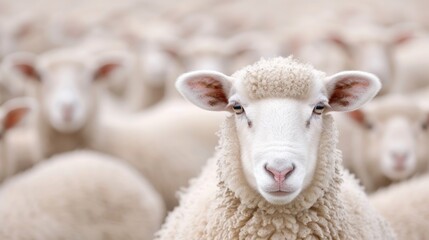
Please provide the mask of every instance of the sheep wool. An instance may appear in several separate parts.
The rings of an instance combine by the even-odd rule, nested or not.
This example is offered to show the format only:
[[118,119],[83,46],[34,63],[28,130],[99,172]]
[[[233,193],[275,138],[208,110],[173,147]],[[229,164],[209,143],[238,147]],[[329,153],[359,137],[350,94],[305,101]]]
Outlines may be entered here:
[[161,196],[154,189],[151,185],[132,168],[117,159],[100,153],[82,150],[58,155],[26,172],[7,181],[0,189],[0,239],[17,240],[59,240],[70,240],[87,239],[96,240],[117,239],[138,240],[152,239],[155,232],[160,227],[165,211]]
[[[307,97],[311,90],[316,77],[323,77],[325,73],[315,70],[311,65],[300,63],[291,56],[287,58],[279,57],[267,60],[263,59],[238,71],[231,76],[235,79],[241,79],[246,89],[247,94],[252,99],[256,99],[282,97],[304,98]],[[286,76],[287,81],[284,80]]]
[[429,194],[427,188],[429,184],[429,175],[426,174],[382,189],[369,197],[371,201],[379,212],[387,219],[392,226],[400,240],[414,240],[427,239],[429,220],[429,206],[428,208]]
[[[324,124],[319,146],[319,154],[316,168],[312,182],[298,197],[288,204],[284,205],[274,205],[268,202],[258,193],[249,186],[243,173],[240,158],[240,148],[234,119],[232,115],[226,119],[220,133],[220,144],[214,159],[211,159],[200,177],[192,182],[190,188],[182,193],[179,207],[168,216],[166,223],[157,235],[158,239],[396,239],[390,227],[374,210],[356,180],[341,168],[341,153],[336,149],[337,139],[337,133],[331,115],[323,115]],[[255,89],[250,89],[257,97],[270,96],[271,88],[260,82]],[[286,86],[290,76],[298,76],[302,68],[298,68],[298,73],[290,72],[286,78],[279,79]],[[283,60],[275,59],[271,61],[282,64],[291,61],[290,66],[297,64],[291,57]],[[296,94],[305,93],[306,83]],[[258,81],[270,80],[261,76]],[[297,84],[292,80],[292,86]],[[267,66],[265,62],[262,66]]]

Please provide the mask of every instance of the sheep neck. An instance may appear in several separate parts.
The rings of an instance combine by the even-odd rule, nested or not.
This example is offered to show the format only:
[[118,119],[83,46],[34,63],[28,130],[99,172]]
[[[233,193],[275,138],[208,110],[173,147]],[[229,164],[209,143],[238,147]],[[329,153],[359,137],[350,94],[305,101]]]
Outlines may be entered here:
[[[324,116],[324,128],[319,147],[319,154],[318,165],[311,185],[306,189],[291,203],[281,206],[276,206],[269,203],[247,184],[240,166],[240,161],[236,156],[240,156],[238,140],[235,129],[235,123],[233,117],[228,118],[222,130],[220,148],[221,153],[218,160],[217,170],[219,179],[216,208],[224,209],[226,216],[222,216],[222,219],[215,219],[213,226],[222,226],[230,229],[217,229],[214,231],[229,233],[242,240],[256,234],[262,237],[272,237],[276,235],[290,239],[295,237],[304,238],[311,235],[323,238],[345,239],[345,233],[350,226],[345,217],[345,210],[343,204],[338,198],[341,182],[342,184],[340,165],[341,157],[340,153],[336,148],[336,133],[331,116]],[[262,224],[270,225],[266,231],[258,232],[258,226]],[[227,221],[227,223],[220,224],[216,221]],[[301,231],[307,227],[307,231]],[[302,236],[299,234],[308,234]]]

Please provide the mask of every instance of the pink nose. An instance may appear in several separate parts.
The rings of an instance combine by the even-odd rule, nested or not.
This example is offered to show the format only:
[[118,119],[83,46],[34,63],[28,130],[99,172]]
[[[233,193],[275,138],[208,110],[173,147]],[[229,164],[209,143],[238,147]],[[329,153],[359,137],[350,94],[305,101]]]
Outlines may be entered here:
[[281,183],[292,173],[295,168],[293,165],[283,170],[279,171],[276,169],[267,165],[265,165],[265,170],[272,175],[276,182]]
[[392,157],[395,163],[396,164],[401,166],[404,165],[407,160],[408,156],[408,154],[406,153],[392,153]]
[[64,104],[63,107],[63,117],[65,121],[70,121],[72,118],[74,111],[74,106],[71,104]]

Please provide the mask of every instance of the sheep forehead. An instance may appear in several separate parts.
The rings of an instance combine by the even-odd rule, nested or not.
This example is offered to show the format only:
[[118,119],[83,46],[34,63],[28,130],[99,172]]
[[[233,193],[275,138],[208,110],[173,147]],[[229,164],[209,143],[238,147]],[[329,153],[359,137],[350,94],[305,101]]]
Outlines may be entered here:
[[38,60],[38,67],[44,70],[54,70],[62,67],[63,66],[74,66],[83,70],[86,66],[90,66],[89,57],[85,54],[78,51],[74,51],[71,49],[65,49],[61,50],[54,50],[43,54]]
[[[269,59],[263,59],[238,71],[232,75],[233,79],[238,79],[248,98],[252,100],[258,100],[266,98],[283,98],[306,99],[310,97],[314,92],[314,88],[323,86],[321,83],[315,83],[318,81],[322,81],[325,73],[315,70],[311,65],[300,63],[291,56],[287,58],[280,57]],[[323,91],[322,87],[319,91]]]
[[387,121],[393,118],[400,117],[408,121],[413,122],[422,120],[424,116],[425,112],[414,102],[408,99],[401,97],[389,97],[377,102],[373,102],[373,104],[367,107],[367,111],[370,115],[373,120],[383,121]]

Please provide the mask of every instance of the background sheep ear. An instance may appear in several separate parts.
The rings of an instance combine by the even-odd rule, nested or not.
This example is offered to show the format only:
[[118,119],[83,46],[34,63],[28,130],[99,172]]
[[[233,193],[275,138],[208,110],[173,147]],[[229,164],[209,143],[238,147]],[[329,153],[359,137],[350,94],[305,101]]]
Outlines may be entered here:
[[212,111],[227,111],[228,99],[232,83],[231,82],[231,78],[219,72],[203,70],[201,71],[195,71],[183,74],[179,77],[176,83],[176,87],[181,94],[190,102],[201,108]]
[[359,110],[355,110],[347,113],[347,116],[354,120],[356,122],[362,125],[366,123],[366,120],[365,115],[363,111],[358,109]]
[[93,78],[96,81],[105,80],[120,72],[119,70],[124,70],[128,68],[130,64],[130,60],[126,53],[115,53],[111,54],[109,53],[98,58],[97,61],[94,73]]
[[374,75],[369,73],[357,71],[344,71],[326,78],[326,86],[328,93],[329,103],[331,111],[337,111],[344,112],[356,110],[369,101],[378,93],[381,87],[380,80]]
[[41,81],[41,78],[39,73],[35,65],[36,60],[36,56],[30,53],[26,53],[22,52],[24,53],[14,53],[7,56],[4,61],[5,68],[9,71],[11,71],[17,73],[21,76],[28,80],[32,80]]
[[34,104],[32,100],[25,98],[15,98],[17,99],[12,99],[8,101],[1,106],[1,109],[3,113],[3,117],[1,122],[3,131],[6,131],[14,127],[23,120],[26,115],[34,108],[33,104]]

